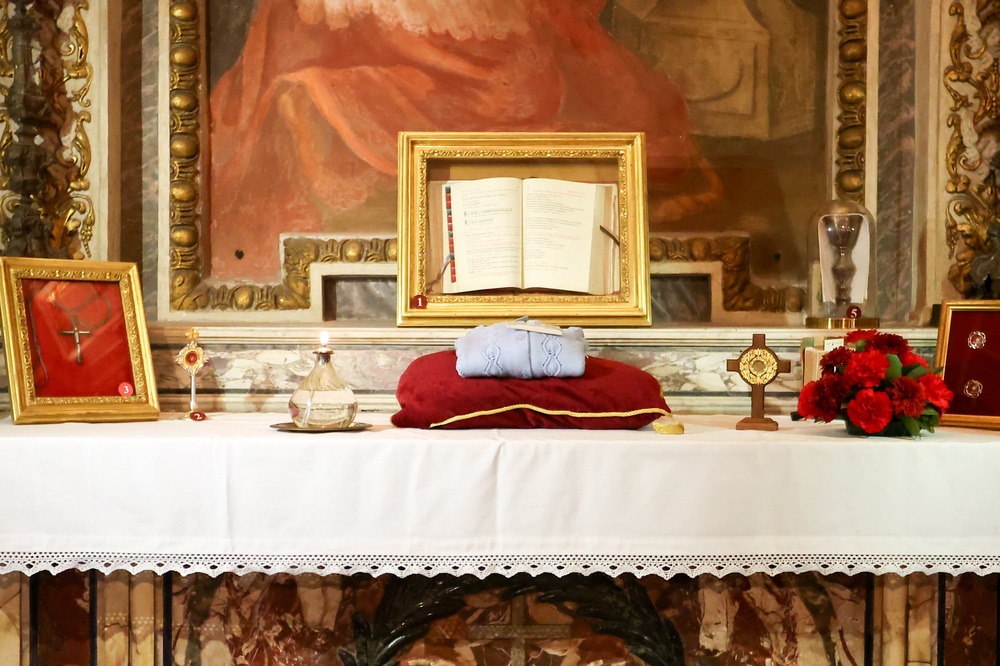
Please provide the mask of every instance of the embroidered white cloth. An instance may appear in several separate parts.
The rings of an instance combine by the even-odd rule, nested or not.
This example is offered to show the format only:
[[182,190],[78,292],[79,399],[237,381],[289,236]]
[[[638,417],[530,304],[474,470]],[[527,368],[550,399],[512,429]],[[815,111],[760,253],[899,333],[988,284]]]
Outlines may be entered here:
[[1000,572],[1000,483],[1000,440],[992,432],[947,428],[917,440],[848,437],[842,425],[781,422],[781,430],[771,433],[733,430],[737,417],[682,417],[688,433],[670,437],[651,431],[486,430],[432,431],[391,428],[385,415],[360,415],[377,426],[364,432],[321,434],[283,433],[267,427],[284,418],[274,414],[215,414],[202,423],[166,417],[153,423],[14,426],[0,421],[0,459],[5,473],[0,492],[0,573],[82,568],[197,572],[439,573],[594,572],[670,575],[800,571],[845,572]]

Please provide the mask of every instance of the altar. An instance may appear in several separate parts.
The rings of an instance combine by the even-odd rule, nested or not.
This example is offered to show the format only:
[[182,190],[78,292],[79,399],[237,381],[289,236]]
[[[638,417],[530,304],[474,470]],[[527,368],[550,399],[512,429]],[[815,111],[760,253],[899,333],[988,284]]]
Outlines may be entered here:
[[[847,438],[839,427],[789,422],[802,384],[802,353],[830,332],[804,326],[816,303],[812,215],[832,198],[862,203],[877,221],[870,258],[879,276],[865,311],[931,361],[936,345],[935,309],[945,300],[988,296],[982,276],[995,269],[999,164],[992,132],[998,104],[996,0],[753,0],[694,3],[677,0],[484,0],[447,13],[442,0],[401,3],[178,0],[15,2],[5,3],[5,119],[2,252],[134,263],[142,282],[130,291],[145,311],[150,379],[163,414],[154,424],[0,426],[0,664],[122,666],[457,664],[559,666],[638,663],[921,666],[996,663],[1000,654],[995,458],[990,432],[947,428],[917,440]],[[397,326],[401,266],[431,282],[445,261],[400,233],[397,131],[454,132],[644,132],[647,186],[626,218],[645,209],[649,233],[625,233],[624,253],[642,270],[626,273],[653,325],[631,327],[603,317],[597,294],[562,306],[572,318],[584,314],[592,353],[652,374],[689,431],[680,437],[638,432],[403,432],[388,427],[400,376],[415,358],[451,347],[466,322],[449,311],[435,327]],[[274,432],[324,330],[371,429],[337,438]],[[751,402],[744,382],[725,368],[757,333],[791,369],[768,386],[765,408],[783,427],[769,435],[732,430]],[[189,406],[192,375],[175,361],[194,327],[208,359],[197,378],[199,407],[212,415],[204,424],[174,418]],[[53,316],[50,333],[78,349],[98,328]],[[10,402],[9,372],[0,372],[0,420]],[[432,308],[467,296],[430,294]],[[427,295],[417,288],[408,302],[420,311]]]
[[[674,576],[799,572],[988,574],[1000,572],[1000,527],[993,518],[1000,490],[991,480],[1000,460],[993,432],[949,427],[918,439],[850,437],[840,424],[791,423],[785,416],[778,432],[735,431],[736,416],[686,416],[684,436],[663,435],[651,430],[427,430],[392,428],[385,414],[362,414],[374,426],[366,432],[289,434],[270,428],[281,414],[216,414],[204,423],[165,416],[156,423],[0,426],[5,459],[20,472],[0,488],[0,505],[19,508],[0,519],[0,573],[82,569],[192,573],[437,574],[593,573]],[[944,478],[948,492],[926,493]]]
[[[11,426],[0,422],[0,446],[19,473],[0,486],[0,504],[18,508],[0,517],[0,591],[11,593],[13,580],[43,609],[78,586],[92,625],[91,650],[143,653],[155,644],[149,663],[183,663],[218,639],[233,643],[234,613],[251,613],[239,622],[260,641],[267,626],[256,613],[284,611],[276,626],[298,626],[297,633],[278,642],[285,657],[317,648],[297,641],[318,637],[360,658],[358,619],[367,617],[376,635],[379,616],[425,608],[425,625],[395,648],[404,661],[434,654],[446,661],[464,650],[554,654],[572,642],[606,658],[627,657],[637,644],[612,623],[595,630],[583,599],[621,605],[649,636],[673,636],[649,649],[690,657],[746,638],[747,632],[776,637],[765,609],[783,607],[803,626],[784,637],[805,654],[863,658],[877,650],[931,651],[930,619],[959,594],[931,574],[994,574],[1000,571],[1000,531],[992,514],[1000,496],[992,477],[1000,458],[992,432],[949,427],[919,439],[848,437],[841,425],[781,421],[778,432],[735,431],[736,416],[688,416],[684,436],[662,435],[649,428],[633,431],[493,430],[431,431],[393,428],[384,414],[362,413],[368,431],[322,434],[281,432],[271,428],[281,414],[215,414],[201,423],[166,414],[156,423]],[[726,612],[742,602],[763,613],[758,630]],[[873,640],[877,616],[911,629]],[[827,632],[842,632],[842,644],[823,645]],[[353,608],[355,629],[342,625]]]

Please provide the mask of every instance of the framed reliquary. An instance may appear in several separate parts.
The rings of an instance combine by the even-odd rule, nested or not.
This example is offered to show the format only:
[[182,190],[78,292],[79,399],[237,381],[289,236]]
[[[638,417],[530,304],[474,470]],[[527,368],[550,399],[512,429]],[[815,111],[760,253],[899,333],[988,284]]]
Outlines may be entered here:
[[137,269],[132,263],[14,258],[0,258],[0,300],[12,415],[15,424],[71,421],[89,422],[155,420],[160,413]]
[[935,365],[942,368],[941,377],[954,395],[951,406],[942,416],[941,424],[1000,429],[1000,301],[968,300],[942,303]]
[[650,325],[644,146],[641,133],[403,133],[399,136],[398,267],[397,323],[403,326],[474,324],[525,315],[560,324],[624,326]]

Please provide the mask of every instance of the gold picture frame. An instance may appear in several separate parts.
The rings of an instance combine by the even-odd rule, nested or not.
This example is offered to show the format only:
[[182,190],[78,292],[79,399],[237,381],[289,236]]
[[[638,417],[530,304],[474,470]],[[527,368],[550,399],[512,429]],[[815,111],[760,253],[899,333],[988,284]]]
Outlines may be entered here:
[[941,377],[954,394],[950,408],[943,413],[941,420],[942,425],[964,426],[995,429],[1000,429],[1000,300],[961,300],[944,302],[941,308],[935,363],[935,367],[942,368]]
[[[636,132],[592,133],[449,133],[401,132],[399,138],[398,235],[399,242],[397,324],[401,326],[467,326],[525,315],[559,325],[648,326],[651,321],[644,136]],[[588,285],[571,290],[561,287],[544,288],[545,279],[533,284],[459,290],[463,275],[454,273],[454,265],[462,265],[454,246],[461,239],[462,252],[478,258],[465,264],[480,266],[495,259],[490,254],[499,219],[489,218],[490,234],[482,234],[474,256],[471,231],[458,232],[467,224],[459,209],[458,188],[493,183],[498,177],[515,189],[520,184],[554,183],[553,187],[577,190],[584,199],[600,201],[587,211],[578,228],[585,252],[591,252],[583,280]],[[546,204],[556,205],[547,192],[536,192],[521,199],[526,211],[544,195]],[[553,269],[574,273],[578,259],[564,254],[566,265]],[[520,232],[518,248],[538,247],[524,232]],[[519,279],[525,275],[519,255],[514,261]],[[455,189],[454,240],[450,203]]]
[[0,301],[12,415],[14,424],[62,422],[66,421],[103,422],[156,420],[160,410],[136,264],[120,262],[56,260],[25,258],[1,258],[0,263]]

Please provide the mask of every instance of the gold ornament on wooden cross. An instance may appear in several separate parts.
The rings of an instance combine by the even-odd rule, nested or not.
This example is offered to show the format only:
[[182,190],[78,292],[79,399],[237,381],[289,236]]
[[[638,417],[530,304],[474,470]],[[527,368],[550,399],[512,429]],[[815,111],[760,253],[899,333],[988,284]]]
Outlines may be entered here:
[[727,360],[727,370],[738,374],[751,387],[751,416],[742,419],[736,426],[736,430],[763,430],[772,431],[778,429],[778,423],[774,420],[764,416],[764,387],[781,374],[790,372],[791,365],[788,360],[779,359],[775,353],[765,345],[765,334],[753,334],[753,344],[742,352],[738,359]]

